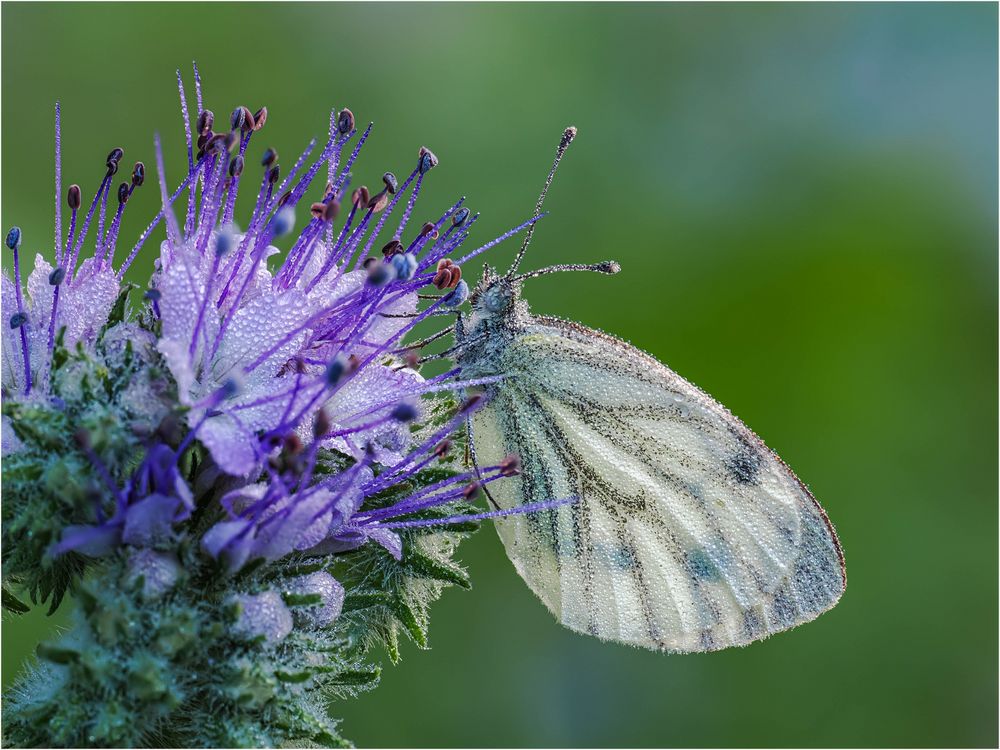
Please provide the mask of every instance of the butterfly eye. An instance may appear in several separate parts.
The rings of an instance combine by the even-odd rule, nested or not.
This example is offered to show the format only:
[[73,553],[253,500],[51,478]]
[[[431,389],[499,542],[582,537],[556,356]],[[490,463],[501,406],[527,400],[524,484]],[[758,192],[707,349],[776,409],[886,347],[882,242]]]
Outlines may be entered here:
[[484,302],[487,309],[491,312],[501,312],[506,306],[508,302],[508,296],[496,287],[492,287],[485,296]]

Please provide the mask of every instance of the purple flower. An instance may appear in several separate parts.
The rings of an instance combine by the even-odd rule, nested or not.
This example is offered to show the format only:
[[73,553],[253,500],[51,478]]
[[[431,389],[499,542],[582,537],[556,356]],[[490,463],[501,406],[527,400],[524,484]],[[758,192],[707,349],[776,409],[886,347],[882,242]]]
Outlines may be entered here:
[[[92,347],[120,291],[120,282],[160,222],[166,229],[139,321],[120,325],[104,344],[119,353],[128,345],[143,350],[147,364],[160,355],[176,388],[184,432],[179,445],[155,432],[131,476],[117,483],[98,455],[85,448],[103,478],[115,512],[67,528],[50,552],[101,556],[124,544],[135,550],[162,550],[199,503],[218,503],[225,515],[200,538],[201,548],[234,572],[255,558],[273,562],[295,552],[317,554],[343,551],[374,541],[398,559],[403,552],[399,529],[448,521],[407,519],[414,513],[475,496],[480,486],[506,475],[503,466],[481,467],[422,487],[388,507],[362,512],[365,500],[412,479],[445,455],[442,447],[475,407],[472,401],[435,430],[421,425],[429,414],[429,396],[498,380],[461,381],[457,368],[427,380],[417,370],[404,340],[420,322],[455,313],[469,292],[460,265],[537,221],[538,216],[461,256],[460,251],[477,219],[459,200],[430,221],[412,223],[421,189],[439,159],[421,147],[401,179],[386,171],[378,188],[351,185],[353,168],[372,127],[359,134],[350,111],[331,112],[328,135],[321,147],[313,141],[285,172],[272,149],[263,149],[261,178],[252,177],[249,166],[265,120],[238,108],[230,119],[209,117],[196,75],[198,112],[192,124],[181,87],[188,157],[179,185],[170,192],[158,137],[153,143],[162,209],[115,269],[121,219],[131,193],[145,181],[145,166],[138,162],[118,189],[114,217],[106,222],[109,197],[124,154],[115,148],[105,160],[105,172],[86,212],[76,184],[67,193],[71,220],[64,240],[59,212],[54,267],[39,256],[23,297],[15,262],[15,281],[3,278],[3,304],[19,331],[3,342],[3,385],[16,399],[49,392],[54,336],[64,327],[65,344]],[[209,455],[190,488],[180,465],[197,442]],[[322,454],[344,458],[339,472],[316,471]],[[17,256],[21,230],[11,230],[7,244]],[[273,243],[282,234],[290,237],[290,249],[283,255]],[[138,387],[121,397],[132,402],[147,392]],[[4,428],[4,450],[19,446]],[[216,133],[212,126],[226,121],[233,129]],[[245,612],[254,613],[259,598],[245,602]],[[93,254],[80,262],[89,237]],[[150,411],[150,432],[162,415]],[[458,519],[493,517],[488,512]]]

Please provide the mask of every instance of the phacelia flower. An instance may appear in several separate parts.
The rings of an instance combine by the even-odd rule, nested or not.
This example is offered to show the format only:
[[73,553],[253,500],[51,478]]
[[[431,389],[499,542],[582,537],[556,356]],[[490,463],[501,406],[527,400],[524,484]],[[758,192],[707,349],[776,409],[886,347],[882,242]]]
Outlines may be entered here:
[[[128,163],[121,148],[112,148],[99,167],[100,179],[91,197],[75,183],[63,191],[60,161],[60,110],[56,107],[56,231],[52,253],[38,253],[23,285],[19,257],[29,233],[15,227],[5,236],[13,277],[2,275],[2,369],[5,514],[3,533],[5,606],[20,607],[15,590],[56,606],[66,590],[76,590],[81,620],[68,644],[39,650],[57,672],[45,679],[61,699],[8,706],[13,735],[28,744],[147,744],[151,736],[216,745],[275,744],[304,739],[330,745],[337,733],[310,690],[350,694],[377,681],[377,669],[363,665],[367,647],[378,641],[398,656],[397,631],[425,645],[427,606],[445,584],[468,585],[464,572],[449,559],[458,536],[503,511],[485,512],[470,504],[483,486],[517,472],[515,456],[495,466],[467,466],[453,445],[480,399],[468,391],[500,378],[463,379],[458,367],[427,378],[418,352],[449,333],[448,317],[456,315],[470,292],[461,272],[466,262],[537,221],[538,215],[468,252],[464,247],[478,218],[460,200],[418,220],[418,199],[439,158],[423,146],[400,172],[384,171],[375,187],[354,184],[356,164],[373,127],[359,128],[349,109],[333,110],[323,143],[311,142],[287,169],[263,139],[268,109],[240,106],[224,117],[209,110],[196,69],[194,118],[178,73],[187,148],[179,184],[170,186],[158,137],[153,161],[162,207],[131,247],[119,247],[122,216],[147,178],[145,162]],[[136,293],[125,274],[154,251],[152,237],[161,225],[165,233],[145,288]],[[443,320],[438,332],[416,342],[415,327]],[[129,666],[120,669],[111,654],[128,642]],[[104,716],[112,704],[130,718],[121,721]],[[550,508],[557,500],[517,509],[518,513]],[[30,679],[20,695],[37,696]]]

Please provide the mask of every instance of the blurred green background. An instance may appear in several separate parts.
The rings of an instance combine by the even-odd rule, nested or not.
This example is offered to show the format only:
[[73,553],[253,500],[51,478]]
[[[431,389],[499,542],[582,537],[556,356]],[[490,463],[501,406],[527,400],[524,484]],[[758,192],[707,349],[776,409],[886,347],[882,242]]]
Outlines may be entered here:
[[[839,528],[851,578],[843,602],[814,623],[744,649],[697,656],[663,656],[590,640],[561,629],[517,577],[490,528],[462,547],[475,590],[447,593],[434,610],[429,653],[406,647],[401,666],[386,669],[380,690],[338,707],[345,734],[362,746],[995,746],[997,742],[997,8],[994,4],[642,5],[6,4],[2,7],[2,222],[23,227],[25,250],[52,252],[52,105],[63,105],[64,186],[76,181],[92,197],[112,146],[153,166],[152,133],[164,136],[170,184],[178,182],[185,161],[173,70],[181,66],[191,96],[190,60],[201,64],[208,106],[223,118],[235,105],[270,108],[266,130],[254,140],[278,148],[287,167],[311,136],[324,136],[330,106],[346,106],[377,125],[354,174],[371,186],[385,169],[408,173],[420,145],[432,146],[442,161],[422,195],[416,220],[435,216],[459,194],[483,214],[474,237],[484,241],[528,216],[562,127],[575,123],[581,132],[556,183],[526,266],[616,258],[625,269],[617,278],[565,274],[532,282],[527,293],[536,311],[565,316],[628,338],[713,394],[748,422],[808,482]],[[10,685],[35,645],[63,620],[38,613],[3,620],[3,685]],[[154,177],[128,207],[122,238],[136,237],[159,203]],[[507,243],[489,257],[502,266],[517,247]]]

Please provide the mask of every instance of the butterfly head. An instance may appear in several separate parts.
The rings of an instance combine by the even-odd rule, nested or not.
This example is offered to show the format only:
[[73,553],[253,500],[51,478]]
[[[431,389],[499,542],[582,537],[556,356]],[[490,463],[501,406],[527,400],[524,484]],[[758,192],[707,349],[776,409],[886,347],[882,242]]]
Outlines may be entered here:
[[521,298],[522,280],[513,278],[508,275],[500,275],[488,265],[484,265],[483,274],[472,293],[470,297],[470,305],[474,313],[481,318],[502,318],[513,314],[517,308]]

